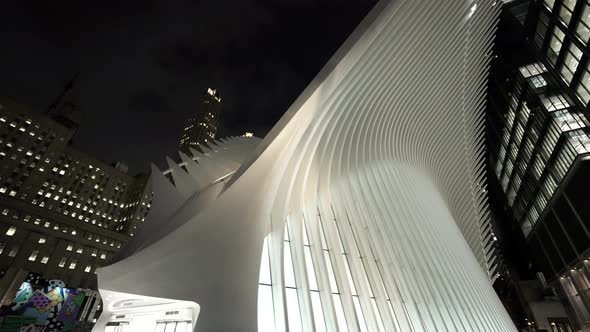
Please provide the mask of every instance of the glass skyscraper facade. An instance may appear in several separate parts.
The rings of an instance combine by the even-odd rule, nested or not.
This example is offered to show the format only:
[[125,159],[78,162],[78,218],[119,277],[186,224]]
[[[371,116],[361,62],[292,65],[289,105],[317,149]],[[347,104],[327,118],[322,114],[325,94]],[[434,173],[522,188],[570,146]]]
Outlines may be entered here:
[[557,291],[566,302],[571,318],[580,327],[587,326],[590,321],[590,273],[587,260],[590,256],[590,207],[585,194],[590,183],[590,137],[588,111],[590,99],[590,51],[588,43],[590,36],[590,2],[583,0],[554,1],[541,0],[530,2],[524,27],[527,38],[526,49],[531,54],[528,63],[516,66],[512,73],[496,80],[494,90],[504,97],[503,101],[492,101],[492,111],[488,113],[488,133],[490,165],[505,196],[505,202],[518,228],[535,264],[534,271],[543,273],[541,279]]
[[590,64],[588,60],[588,43],[590,36],[590,3],[585,0],[545,0],[534,3],[529,15],[529,23],[533,42],[542,55],[544,61],[554,68],[563,81],[558,83],[572,90],[576,98],[575,103],[586,107],[590,101]]

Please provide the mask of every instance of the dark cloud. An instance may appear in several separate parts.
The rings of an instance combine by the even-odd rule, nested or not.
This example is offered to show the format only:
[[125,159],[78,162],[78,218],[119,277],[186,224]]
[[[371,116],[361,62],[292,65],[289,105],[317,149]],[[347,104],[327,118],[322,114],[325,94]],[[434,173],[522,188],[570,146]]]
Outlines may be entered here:
[[0,3],[0,39],[3,43],[0,59],[0,94],[11,96],[39,110],[46,108],[65,83],[77,72],[81,73],[74,95],[83,112],[84,120],[74,143],[77,147],[104,160],[124,160],[129,162],[132,170],[146,170],[149,160],[162,161],[165,155],[174,153],[184,120],[195,108],[203,89],[213,87],[220,91],[224,106],[222,135],[236,135],[250,130],[263,137],[376,2],[375,0],[340,1],[302,0],[125,0],[106,0],[95,2],[72,0],[50,1],[24,1]]

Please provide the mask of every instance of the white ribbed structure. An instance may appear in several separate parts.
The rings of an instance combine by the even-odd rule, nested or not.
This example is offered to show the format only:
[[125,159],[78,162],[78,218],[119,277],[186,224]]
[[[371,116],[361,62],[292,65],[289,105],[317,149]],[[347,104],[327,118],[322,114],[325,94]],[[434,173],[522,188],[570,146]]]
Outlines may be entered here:
[[189,220],[193,216],[215,200],[222,190],[225,183],[252,153],[260,142],[260,138],[250,137],[230,137],[225,139],[217,140],[207,146],[199,146],[203,152],[189,148],[192,157],[178,151],[181,162],[177,164],[170,157],[165,158],[169,167],[162,172],[152,163],[150,183],[155,194],[147,220],[135,236],[134,240],[127,243],[113,260],[119,260],[132,254],[156,242]]
[[[483,191],[483,113],[488,66],[499,9],[487,1],[407,1],[380,2],[256,149],[229,179],[198,191],[191,191],[183,170],[171,165],[176,188],[163,195],[155,191],[154,216],[145,223],[152,230],[136,237],[121,257],[127,257],[99,272],[99,284],[105,300],[104,312],[94,330],[100,331],[120,310],[116,303],[138,295],[197,302],[201,309],[195,331],[344,331],[515,331],[514,327],[490,284],[489,249],[483,246],[487,222],[487,205]],[[178,204],[175,192],[190,192],[190,198]],[[164,235],[158,232],[158,227],[165,227]]]

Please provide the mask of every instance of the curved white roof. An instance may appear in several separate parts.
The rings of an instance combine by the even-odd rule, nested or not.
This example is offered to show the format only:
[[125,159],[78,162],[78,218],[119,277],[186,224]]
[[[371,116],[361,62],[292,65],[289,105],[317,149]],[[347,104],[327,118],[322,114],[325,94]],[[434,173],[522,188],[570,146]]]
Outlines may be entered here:
[[[245,162],[226,180],[192,208],[181,209],[176,198],[163,205],[159,218],[177,225],[162,238],[153,237],[135,249],[129,257],[99,271],[100,291],[127,293],[197,302],[201,308],[196,331],[255,331],[261,322],[271,322],[274,330],[375,331],[514,331],[514,327],[490,284],[489,252],[484,247],[487,205],[484,193],[483,109],[491,50],[499,9],[492,1],[399,1],[381,1]],[[167,197],[194,195],[188,180],[180,181]],[[263,265],[269,265],[268,282],[259,286],[262,247]],[[107,302],[97,329],[115,312]],[[257,305],[270,301],[272,312],[257,312]],[[270,287],[270,298],[259,297],[259,287]],[[295,309],[289,297],[296,296]],[[171,164],[173,176],[179,170]]]

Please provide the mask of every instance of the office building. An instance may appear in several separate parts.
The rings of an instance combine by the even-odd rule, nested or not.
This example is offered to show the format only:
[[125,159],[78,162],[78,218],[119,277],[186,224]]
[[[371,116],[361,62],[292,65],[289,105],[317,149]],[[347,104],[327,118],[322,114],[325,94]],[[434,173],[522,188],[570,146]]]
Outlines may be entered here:
[[588,43],[590,36],[590,3],[584,0],[569,0],[559,1],[546,0],[542,1],[532,2],[528,20],[530,35],[535,47],[539,52],[543,61],[554,73],[559,75],[561,79],[557,84],[574,97],[572,101],[583,108],[587,108],[590,98],[590,64],[588,60]]
[[[68,120],[67,113],[57,112],[49,114],[32,112],[28,108],[4,97],[0,102],[0,278],[0,293],[3,305],[10,306],[21,285],[28,278],[56,280],[70,289],[97,289],[96,269],[106,264],[109,260],[133,234],[142,222],[150,207],[152,195],[146,175],[130,176],[126,171],[126,166],[120,163],[111,165],[86,155],[69,144],[77,128],[74,121]],[[19,310],[11,314],[20,314]]]
[[[485,184],[483,126],[487,76],[499,4],[491,1],[422,1],[380,1],[263,140],[247,148],[234,148],[234,144],[252,143],[253,137],[238,137],[199,156],[198,164],[181,154],[184,164],[170,167],[174,185],[164,175],[153,178],[154,202],[144,228],[134,237],[115,263],[99,270],[101,295],[108,300],[94,331],[154,331],[173,328],[177,331],[395,331],[516,331],[490,283],[495,274],[490,244]],[[161,234],[142,230],[147,228],[164,229]],[[249,151],[247,155],[235,156],[236,151]]]
[[585,117],[564,94],[550,88],[555,82],[542,63],[534,63],[520,68],[514,77],[513,88],[509,95],[510,105],[506,114],[499,120],[492,123],[503,123],[504,127],[497,131],[499,145],[493,158],[495,165],[494,170],[502,189],[506,196],[506,203],[511,210],[513,219],[520,229],[538,269],[543,273],[542,280],[554,282],[564,273],[585,259],[584,253],[590,248],[590,240],[585,230],[587,224],[582,218],[571,218],[584,209],[584,205],[577,194],[584,184],[583,178],[590,175],[584,171],[585,156],[590,152],[590,141],[587,133],[584,129],[588,123]]
[[566,305],[571,324],[579,328],[590,328],[589,299],[590,278],[586,266],[590,251],[590,211],[584,199],[584,192],[590,183],[588,160],[590,153],[588,110],[590,80],[588,56],[590,31],[590,4],[585,1],[566,0],[562,1],[540,1],[522,2],[528,5],[522,20],[527,41],[522,48],[507,54],[498,62],[514,62],[509,65],[497,63],[494,68],[504,67],[492,86],[498,98],[492,99],[488,114],[490,163],[503,193],[514,224],[522,234],[514,239],[524,245],[515,246],[534,262],[533,269],[542,285],[561,297]]
[[189,148],[200,150],[199,145],[214,141],[218,132],[220,123],[219,121],[222,108],[221,99],[217,90],[209,88],[202,95],[200,103],[197,105],[197,109],[194,115],[190,116],[185,125],[179,144],[179,150],[190,154]]

